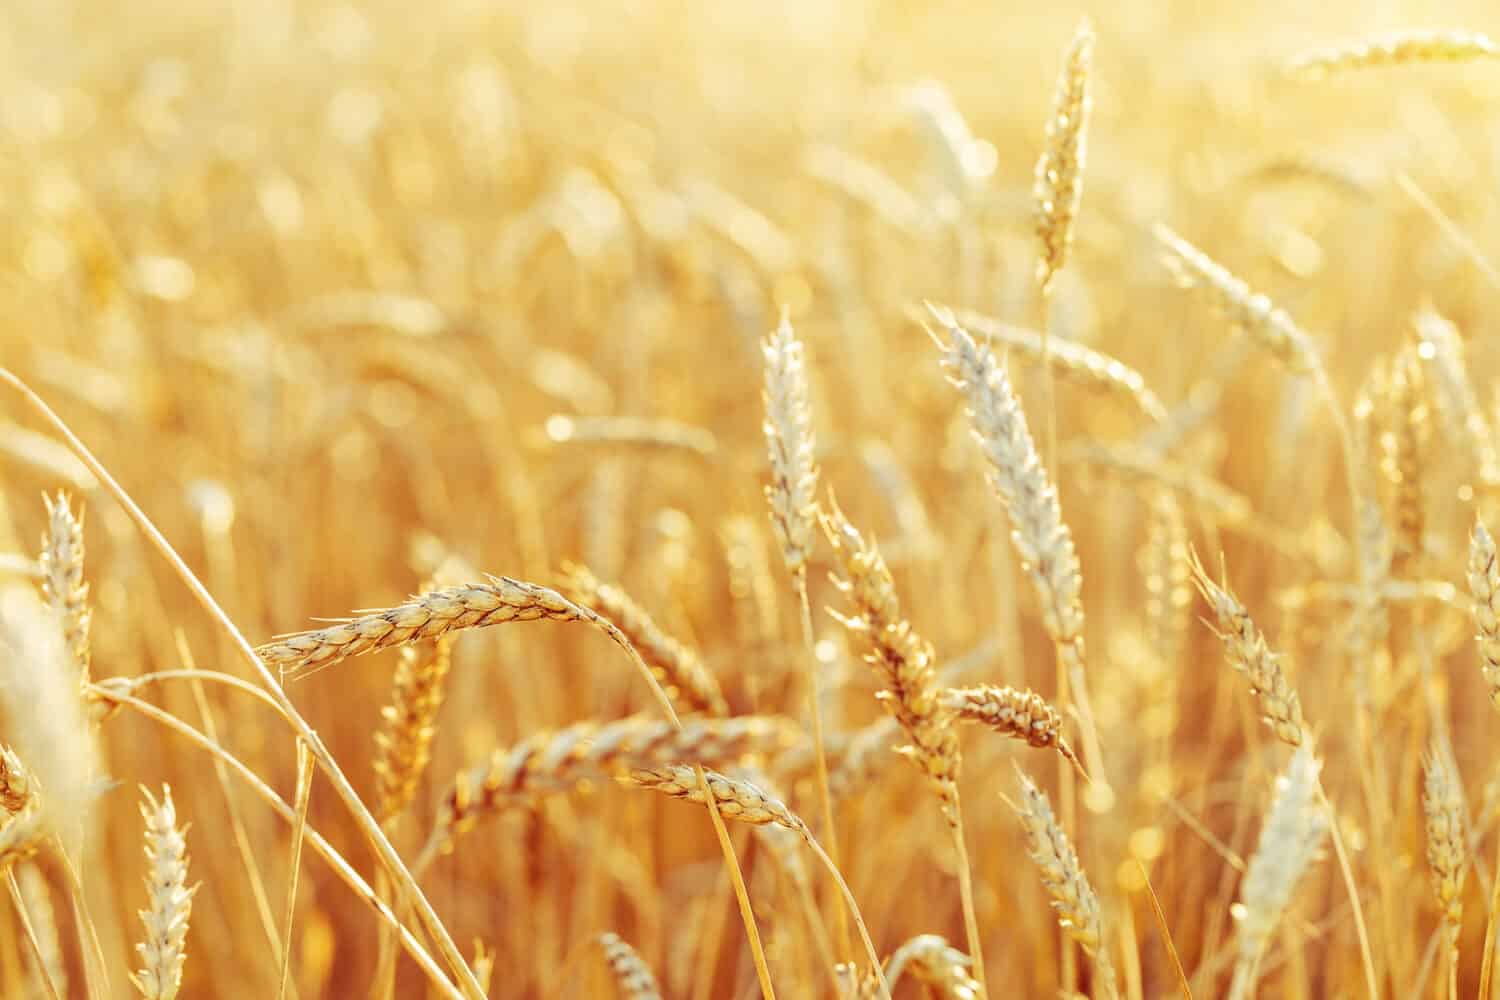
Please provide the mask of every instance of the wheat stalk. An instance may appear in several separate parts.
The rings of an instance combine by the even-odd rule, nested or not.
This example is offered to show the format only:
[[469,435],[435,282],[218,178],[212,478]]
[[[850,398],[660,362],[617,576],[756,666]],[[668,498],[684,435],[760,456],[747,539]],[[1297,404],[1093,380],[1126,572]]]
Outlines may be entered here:
[[542,440],[551,445],[586,446],[600,446],[620,450],[630,449],[682,453],[700,458],[712,458],[718,453],[718,443],[714,434],[707,429],[671,420],[624,416],[584,417],[555,414],[547,419],[542,428]]
[[1380,35],[1366,39],[1343,42],[1307,51],[1292,58],[1287,65],[1287,73],[1310,78],[1319,78],[1335,72],[1370,68],[1423,63],[1456,63],[1500,56],[1500,48],[1484,34],[1455,30],[1414,30]]
[[1215,614],[1216,632],[1224,645],[1226,661],[1230,667],[1246,676],[1266,722],[1281,741],[1293,747],[1301,746],[1304,739],[1304,724],[1298,696],[1285,675],[1277,655],[1272,652],[1263,634],[1233,592],[1211,580],[1195,552],[1192,557],[1195,583]]
[[130,978],[145,1000],[174,1000],[180,988],[186,955],[186,938],[193,897],[198,887],[187,887],[187,854],[184,828],[179,828],[170,788],[164,785],[160,801],[143,786],[141,812],[146,824],[145,849],[149,865],[147,879],[148,905],[139,915],[145,927],[145,937],[137,947],[144,966]]
[[47,881],[35,864],[25,863],[14,872],[38,948],[40,963],[34,958],[28,965],[29,996],[43,996],[49,988],[59,997],[67,997],[69,981],[65,955],[62,949],[57,920]]
[[1073,231],[1082,196],[1083,178],[1087,155],[1087,127],[1091,107],[1090,82],[1095,38],[1090,21],[1086,17],[1077,27],[1055,90],[1052,113],[1047,125],[1045,146],[1036,166],[1033,193],[1035,205],[1035,229],[1041,248],[1035,275],[1044,295],[1055,276],[1065,266],[1073,239]]
[[607,932],[598,936],[597,940],[622,996],[627,1000],[661,1000],[660,989],[649,967],[632,946],[615,933]]
[[689,709],[725,717],[729,710],[717,680],[694,651],[660,629],[653,619],[619,586],[602,582],[585,567],[566,564],[561,589],[576,603],[596,611],[619,628],[654,671],[676,704],[679,698]]
[[1017,768],[1021,792],[1020,801],[1012,804],[1027,835],[1029,854],[1039,871],[1063,930],[1086,951],[1095,963],[1096,974],[1103,995],[1112,998],[1118,997],[1118,985],[1109,952],[1099,900],[1081,865],[1070,839],[1057,820],[1046,795],[1031,778]]

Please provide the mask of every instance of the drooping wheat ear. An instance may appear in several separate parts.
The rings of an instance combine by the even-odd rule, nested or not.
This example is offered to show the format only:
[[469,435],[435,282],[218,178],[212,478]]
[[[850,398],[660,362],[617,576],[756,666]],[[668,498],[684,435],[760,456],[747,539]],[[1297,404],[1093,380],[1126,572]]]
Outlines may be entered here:
[[708,429],[670,420],[625,416],[582,417],[554,414],[545,421],[542,430],[542,439],[546,444],[556,446],[603,446],[615,451],[637,450],[680,453],[701,458],[712,458],[718,451],[717,439]]
[[764,649],[773,643],[778,632],[777,588],[765,551],[759,522],[743,515],[734,515],[722,524],[721,534],[728,571],[730,594],[733,600],[735,629],[739,644],[746,649]]
[[789,720],[777,717],[742,716],[728,719],[685,719],[680,730],[668,722],[636,717],[606,723],[584,722],[557,731],[536,733],[511,748],[497,749],[486,761],[459,774],[443,798],[442,807],[426,852],[431,854],[448,849],[455,835],[473,826],[480,817],[510,807],[526,805],[542,795],[566,791],[587,780],[603,778],[630,770],[689,760],[722,766],[749,754],[771,754],[792,744],[800,730]]
[[817,509],[816,492],[818,475],[803,348],[783,310],[778,327],[767,336],[762,348],[765,364],[764,402],[765,416],[763,427],[769,452],[771,479],[765,490],[785,564],[794,577],[805,577],[807,560],[813,544]]
[[912,236],[930,236],[934,228],[933,214],[901,183],[874,163],[835,145],[820,143],[810,148],[802,160],[802,167],[813,177],[823,181],[855,203],[866,208],[890,225]]
[[1212,608],[1215,616],[1214,629],[1223,643],[1228,665],[1247,677],[1266,721],[1279,739],[1293,747],[1302,746],[1304,723],[1297,694],[1283,672],[1278,656],[1272,652],[1264,636],[1245,608],[1227,587],[1216,583],[1209,577],[1197,555],[1192,553],[1194,579],[1200,592]]
[[544,620],[589,622],[615,636],[618,631],[591,611],[580,607],[551,589],[506,577],[488,577],[488,582],[467,584],[418,595],[393,608],[367,612],[326,628],[280,636],[256,650],[266,664],[280,668],[284,674],[308,672],[330,666],[351,657],[422,640],[437,638],[452,632],[507,623]]
[[616,625],[633,644],[664,686],[676,704],[679,698],[687,708],[721,717],[728,715],[728,707],[717,679],[690,648],[663,632],[650,616],[618,586],[601,582],[585,567],[565,563],[561,589],[576,603],[594,610]]
[[1243,1000],[1253,994],[1260,959],[1305,870],[1318,855],[1329,828],[1327,814],[1316,802],[1320,765],[1309,746],[1303,746],[1293,755],[1285,772],[1276,780],[1277,791],[1242,883],[1239,903],[1232,909],[1238,922],[1238,955],[1229,996],[1234,1000]]
[[[926,934],[911,938],[894,951],[884,964],[885,979],[893,988],[906,972],[923,985],[928,996],[936,1000],[979,1000],[983,995],[978,982],[970,975],[971,958],[952,946],[940,935]],[[878,994],[878,980],[871,971],[856,979],[850,966],[841,970],[844,976],[843,997],[847,1000],[873,1000]]]
[[1057,494],[1040,460],[1025,417],[1005,371],[987,347],[981,347],[948,311],[934,307],[931,314],[947,330],[948,343],[939,345],[944,352],[943,364],[952,383],[965,394],[975,436],[990,463],[992,483],[1010,516],[1014,544],[1040,600],[1045,630],[1064,656],[1080,666],[1084,660],[1081,568],[1070,530],[1063,521]]
[[650,968],[630,944],[613,932],[607,932],[600,935],[597,939],[618,986],[622,997],[626,1000],[661,1000],[660,990]]
[[1489,689],[1492,704],[1500,710],[1500,567],[1497,563],[1497,552],[1495,542],[1483,523],[1477,517],[1471,538],[1468,577],[1473,603],[1472,614],[1476,629],[1476,640],[1482,672]]
[[[1140,372],[1115,358],[1074,341],[1054,337],[1049,339],[1046,354],[1047,362],[1057,374],[1101,394],[1128,404],[1155,425],[1167,420],[1167,410],[1155,392],[1149,388]],[[1044,356],[1041,333],[1009,324],[968,310],[956,310],[953,315],[967,329],[1004,344],[1030,363],[1039,364]]]
[[1424,784],[1423,805],[1425,817],[1428,862],[1431,869],[1435,894],[1452,946],[1456,946],[1462,923],[1463,902],[1462,898],[1468,863],[1465,832],[1463,790],[1453,761],[1445,749],[1435,742],[1424,760]]
[[1164,250],[1164,263],[1184,287],[1201,288],[1234,325],[1253,338],[1293,372],[1310,373],[1319,370],[1320,364],[1313,342],[1292,317],[1263,294],[1252,291],[1247,284],[1166,226],[1158,223],[1152,231]]
[[1172,492],[1161,489],[1153,494],[1147,525],[1147,536],[1141,559],[1141,568],[1147,595],[1144,608],[1147,641],[1153,653],[1166,668],[1171,669],[1179,663],[1187,642],[1192,596],[1192,571],[1187,524],[1181,508]]
[[43,601],[62,621],[66,645],[81,683],[86,685],[89,678],[90,645],[89,632],[91,613],[88,600],[89,588],[83,577],[84,549],[83,514],[74,515],[68,494],[60,490],[55,498],[43,495],[48,515],[48,528],[43,536],[38,562],[42,572],[40,588]]
[[1500,451],[1496,448],[1490,424],[1477,397],[1467,371],[1463,339],[1457,327],[1429,305],[1419,310],[1413,321],[1424,348],[1418,353],[1432,376],[1431,382],[1438,409],[1452,437],[1467,442],[1480,480],[1487,483],[1500,482]]
[[822,522],[842,576],[833,578],[835,586],[846,596],[849,607],[848,615],[834,616],[852,632],[863,635],[870,646],[864,658],[878,671],[887,687],[877,695],[887,712],[896,719],[912,743],[898,751],[914,762],[936,785],[946,814],[952,822],[951,802],[960,765],[960,753],[950,714],[939,702],[933,650],[903,616],[890,572],[875,546],[867,543],[831,498]]
[[9,814],[19,813],[31,803],[36,793],[34,781],[18,756],[11,747],[0,745],[0,809]]
[[1040,253],[1036,273],[1042,292],[1046,292],[1055,276],[1065,265],[1072,244],[1074,224],[1081,200],[1087,149],[1087,128],[1091,105],[1090,84],[1095,36],[1090,22],[1086,17],[1077,27],[1055,90],[1052,114],[1047,125],[1045,147],[1036,165],[1033,191],[1036,218],[1035,227],[1040,243]]
[[1400,575],[1407,575],[1424,550],[1426,504],[1424,497],[1424,444],[1427,436],[1428,414],[1423,374],[1416,349],[1408,344],[1396,357],[1385,385],[1385,398],[1381,401],[1388,430],[1381,436],[1382,452],[1381,467],[1393,490],[1396,528],[1393,570]]
[[372,766],[376,776],[377,794],[376,818],[383,824],[391,822],[407,808],[429,763],[437,716],[445,696],[446,679],[450,668],[452,638],[444,636],[423,647],[407,646],[402,648],[393,684],[392,702],[381,710],[382,726],[375,736],[376,751]]
[[939,704],[959,720],[982,725],[1004,735],[1025,741],[1033,747],[1055,750],[1082,772],[1082,765],[1062,734],[1062,715],[1040,695],[1028,690],[1020,690],[1007,686],[984,684],[972,687],[943,689],[938,696]]
[[39,808],[34,805],[0,823],[0,875],[13,865],[25,860],[38,851],[47,835],[48,831]]
[[1021,791],[1020,801],[1012,804],[1027,835],[1029,854],[1038,869],[1058,915],[1059,924],[1093,959],[1103,996],[1118,997],[1118,986],[1109,951],[1099,900],[1081,865],[1070,839],[1057,820],[1046,795],[1024,772],[1017,768]]
[[59,929],[48,883],[35,864],[28,863],[20,866],[16,873],[20,891],[41,955],[41,967],[36,967],[31,960],[27,964],[28,996],[38,997],[47,996],[45,981],[50,981],[59,997],[68,997],[67,966],[61,944]]
[[1109,444],[1093,442],[1081,442],[1067,446],[1062,455],[1063,463],[1080,462],[1099,468],[1146,487],[1163,487],[1172,491],[1221,523],[1232,525],[1247,523],[1255,515],[1248,498],[1208,475],[1189,467],[1168,461],[1151,452],[1130,444]]
[[145,927],[145,938],[137,947],[144,967],[130,978],[146,1000],[173,1000],[179,992],[186,955],[186,939],[192,901],[198,887],[187,887],[188,861],[184,828],[179,828],[169,786],[164,785],[160,801],[146,788],[141,789],[144,800],[140,809],[145,822],[145,850],[149,865],[147,877],[148,907],[138,913]]
[[1381,35],[1366,39],[1344,42],[1307,51],[1291,59],[1287,67],[1289,73],[1310,78],[1318,78],[1334,72],[1405,64],[1461,62],[1500,56],[1500,48],[1485,35],[1465,31],[1417,30]]
[[[753,825],[774,824],[807,836],[806,824],[782,802],[768,795],[750,782],[705,769],[709,787],[723,818]],[[617,779],[625,784],[655,791],[668,796],[700,804],[704,804],[704,792],[692,767],[681,764],[631,770]]]

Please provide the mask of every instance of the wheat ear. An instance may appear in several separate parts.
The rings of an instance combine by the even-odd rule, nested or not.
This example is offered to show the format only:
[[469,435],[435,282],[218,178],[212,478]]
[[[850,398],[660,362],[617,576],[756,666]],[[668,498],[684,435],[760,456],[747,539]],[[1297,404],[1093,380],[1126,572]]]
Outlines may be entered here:
[[1229,996],[1232,1000],[1243,1000],[1253,994],[1262,955],[1305,870],[1318,855],[1329,826],[1327,814],[1317,806],[1320,765],[1309,746],[1301,746],[1292,757],[1285,772],[1276,780],[1277,791],[1242,883],[1239,901],[1234,910],[1238,923],[1238,954]]
[[321,669],[351,657],[426,639],[435,639],[453,632],[507,623],[544,620],[585,622],[604,629],[622,645],[628,645],[611,626],[594,613],[571,602],[551,589],[506,577],[489,577],[487,582],[451,587],[419,595],[393,608],[366,612],[326,628],[280,636],[256,650],[262,661],[287,673],[301,673]]
[[1026,742],[1033,747],[1055,750],[1082,772],[1082,765],[1062,734],[1062,715],[1041,696],[1032,691],[990,684],[969,687],[943,689],[938,696],[939,703],[958,720],[983,725],[1003,735]]
[[1055,276],[1065,265],[1073,240],[1073,230],[1081,199],[1087,151],[1087,128],[1091,105],[1090,85],[1095,37],[1090,21],[1086,17],[1077,27],[1055,90],[1052,113],[1047,125],[1045,146],[1035,168],[1033,195],[1035,206],[1035,227],[1040,246],[1036,277],[1044,295]]
[[1495,542],[1482,521],[1476,519],[1471,537],[1468,570],[1469,586],[1473,600],[1472,613],[1481,668],[1493,704],[1500,709],[1500,569]]
[[624,1000],[661,1000],[660,989],[648,965],[630,944],[613,932],[605,932],[596,939]]
[[1087,952],[1094,962],[1102,994],[1112,1000],[1118,997],[1118,984],[1109,952],[1099,900],[1083,869],[1068,835],[1056,818],[1047,797],[1030,777],[1017,768],[1021,794],[1019,802],[1012,804],[1027,835],[1029,855],[1037,866],[1063,930]]
[[1467,441],[1481,481],[1488,483],[1500,482],[1500,453],[1496,447],[1491,426],[1477,398],[1466,368],[1464,342],[1457,327],[1429,305],[1419,310],[1412,321],[1424,348],[1419,355],[1433,376],[1432,382],[1438,406],[1452,436]]
[[376,776],[376,818],[388,825],[408,807],[430,760],[437,715],[444,701],[446,679],[451,663],[451,637],[442,637],[423,648],[408,646],[402,648],[393,684],[392,702],[381,710],[382,727],[375,737],[376,750],[372,767]]
[[660,680],[675,703],[716,716],[727,716],[729,711],[718,681],[693,650],[664,632],[649,615],[619,586],[602,582],[585,567],[566,564],[561,589],[576,603],[594,610],[616,625],[638,650]]
[[1427,857],[1431,871],[1434,893],[1440,909],[1447,940],[1447,954],[1450,977],[1450,998],[1456,997],[1459,942],[1462,926],[1463,904],[1462,898],[1468,863],[1465,830],[1463,792],[1456,767],[1446,749],[1435,740],[1424,760],[1423,810],[1425,818]]
[[149,865],[147,879],[148,907],[139,913],[146,930],[144,939],[137,947],[144,967],[130,977],[145,1000],[174,1000],[180,988],[186,953],[186,938],[193,896],[197,887],[188,888],[185,828],[178,828],[175,808],[169,787],[164,785],[160,801],[148,790],[142,787],[143,802],[141,812],[146,824],[145,849]]
[[90,650],[89,633],[91,614],[88,598],[89,588],[83,577],[84,554],[83,515],[73,513],[68,495],[60,490],[54,498],[43,495],[48,517],[48,527],[43,536],[38,562],[42,574],[40,589],[43,602],[62,620],[65,643],[81,683],[87,685],[89,678]]
[[1299,54],[1288,61],[1287,70],[1291,74],[1312,78],[1319,78],[1335,72],[1399,65],[1463,62],[1500,56],[1500,48],[1484,34],[1454,30],[1419,30],[1385,34],[1366,39],[1338,43]]
[[1024,360],[1036,364],[1046,363],[1059,375],[1099,394],[1126,403],[1153,424],[1164,423],[1168,415],[1166,408],[1140,372],[1114,357],[1077,342],[1049,337],[1046,354],[1042,351],[1042,335],[1034,330],[1009,324],[968,310],[953,310],[954,317],[964,328],[1008,347]]
[[1298,696],[1282,669],[1278,656],[1272,652],[1263,634],[1233,592],[1210,579],[1197,555],[1192,553],[1194,581],[1214,612],[1216,632],[1224,645],[1226,661],[1230,667],[1246,676],[1266,722],[1281,741],[1293,747],[1300,747],[1304,740],[1304,723]]
[[1165,225],[1157,224],[1152,231],[1163,249],[1164,261],[1179,282],[1186,287],[1201,288],[1234,325],[1242,330],[1295,372],[1314,372],[1320,365],[1313,342],[1289,314],[1263,294],[1255,292],[1243,281]]
[[[911,938],[896,949],[884,963],[885,980],[894,986],[907,973],[921,984],[931,1000],[979,1000],[982,996],[980,984],[968,973],[972,963],[969,957],[949,944],[943,937],[933,934],[924,934]],[[869,1000],[876,995],[878,980],[868,974],[862,978],[847,977],[843,989],[844,1000]]]
[[33,801],[36,791],[34,782],[21,760],[11,747],[0,745],[0,808],[8,814],[19,813]]

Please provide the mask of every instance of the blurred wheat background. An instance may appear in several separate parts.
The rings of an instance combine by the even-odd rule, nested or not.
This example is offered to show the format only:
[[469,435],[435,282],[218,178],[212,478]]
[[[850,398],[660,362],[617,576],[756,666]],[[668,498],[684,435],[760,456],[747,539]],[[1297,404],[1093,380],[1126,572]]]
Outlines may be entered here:
[[[627,630],[684,718],[730,748],[705,764],[784,801],[837,863],[898,999],[994,997],[1485,996],[1500,793],[1489,678],[1500,685],[1499,579],[1474,523],[1500,525],[1496,305],[1500,298],[1500,61],[1481,34],[1500,32],[1500,13],[1484,2],[1051,5],[889,2],[204,3],[9,0],[0,28],[0,362],[47,402],[146,513],[251,644],[493,574],[555,589]],[[880,987],[834,881],[805,843],[725,817],[759,942],[754,946],[708,810],[619,782],[591,760],[606,730],[557,730],[664,719],[628,652],[595,627],[523,620],[288,674],[282,706],[250,663],[54,424],[8,385],[0,393],[0,739],[35,779],[0,838],[10,891],[0,920],[0,996],[168,997],[181,944],[181,997],[471,997],[757,997],[877,997]],[[813,530],[805,569],[811,636],[764,487],[778,488],[767,449],[767,373],[802,350],[814,492],[837,543]],[[1043,208],[1041,230],[1070,247],[1043,293],[1035,170],[1060,140],[1054,97],[1085,16],[1094,34],[1080,206]],[[1006,372],[1041,459],[1007,504],[967,413],[975,384],[951,385],[966,334]],[[1054,484],[1083,576],[1078,634],[1035,581],[1068,570],[1060,549],[1028,554],[1020,519],[1037,482]],[[954,689],[989,684],[1036,692],[1034,743],[966,725]],[[1377,65],[1293,66],[1306,53],[1390,31],[1464,31]],[[886,631],[838,587],[878,548],[900,607]],[[377,821],[472,970],[457,970],[371,842]],[[331,854],[392,904],[425,968],[329,863]],[[1239,303],[1220,299],[1162,226],[1245,283]],[[1027,838],[1036,822],[1069,838],[1099,908],[1078,897],[1080,874]],[[210,735],[285,804],[280,816],[234,767],[184,736],[172,719]],[[652,651],[609,600],[624,593],[674,645]],[[809,697],[814,681],[830,786],[825,811]],[[1277,350],[1276,317],[1295,321],[1307,344]],[[699,663],[702,698],[667,660]],[[461,778],[499,751],[494,782]],[[369,811],[338,795],[331,758]],[[514,776],[533,766],[558,774],[533,788]]]

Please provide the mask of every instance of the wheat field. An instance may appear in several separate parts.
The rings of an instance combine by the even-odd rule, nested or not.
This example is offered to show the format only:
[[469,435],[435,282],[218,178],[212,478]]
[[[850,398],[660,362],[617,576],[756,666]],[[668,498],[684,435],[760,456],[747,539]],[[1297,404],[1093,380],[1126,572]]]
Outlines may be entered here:
[[1492,1000],[1500,873],[1500,439],[1499,13],[1483,2],[1058,5],[889,2],[389,2],[9,0],[0,19],[0,955],[0,996],[8,998],[865,998],[1476,997]]

